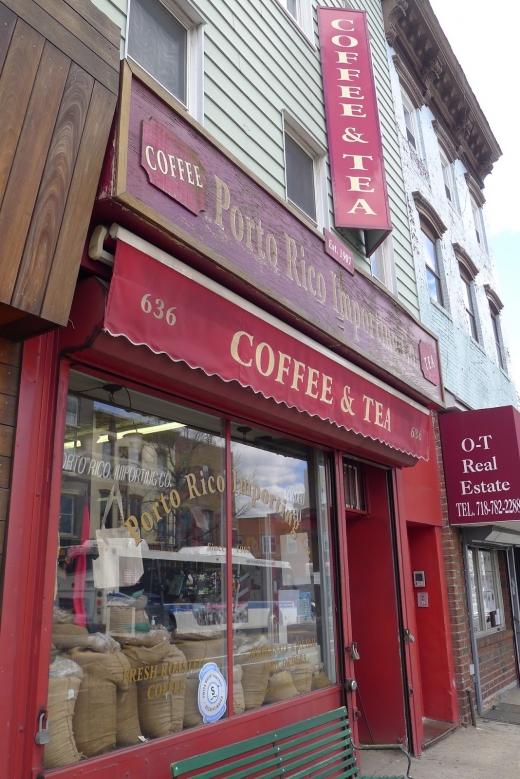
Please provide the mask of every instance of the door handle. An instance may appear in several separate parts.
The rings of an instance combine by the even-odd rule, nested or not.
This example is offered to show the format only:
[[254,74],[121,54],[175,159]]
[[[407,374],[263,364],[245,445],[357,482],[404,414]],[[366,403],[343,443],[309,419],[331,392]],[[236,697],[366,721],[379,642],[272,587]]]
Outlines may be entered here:
[[415,638],[414,636],[409,629],[404,629],[404,636],[410,643],[414,643],[415,642]]

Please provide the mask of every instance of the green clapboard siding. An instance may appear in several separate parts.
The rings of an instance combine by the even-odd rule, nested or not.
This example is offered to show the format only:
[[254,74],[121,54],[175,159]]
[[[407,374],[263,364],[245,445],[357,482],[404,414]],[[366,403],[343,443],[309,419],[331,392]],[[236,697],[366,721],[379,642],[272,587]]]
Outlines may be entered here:
[[[318,4],[343,8],[342,0],[312,0],[314,24],[313,41],[309,40],[276,0],[194,0],[191,4],[207,22],[204,27],[205,88],[204,101],[204,127],[281,197],[285,196],[283,141],[283,114],[284,110],[299,123],[319,147],[326,151],[327,142],[322,91],[316,8]],[[384,156],[393,227],[393,243],[399,299],[418,317],[419,311],[409,227],[393,101],[388,68],[387,51],[380,0],[364,0],[354,5],[367,11],[383,139]],[[92,0],[121,27],[123,39],[126,33],[126,12],[129,0]],[[362,268],[370,272],[370,261],[358,254],[355,261]],[[329,206],[332,224],[332,186],[328,178]],[[181,10],[186,1],[178,0]]]

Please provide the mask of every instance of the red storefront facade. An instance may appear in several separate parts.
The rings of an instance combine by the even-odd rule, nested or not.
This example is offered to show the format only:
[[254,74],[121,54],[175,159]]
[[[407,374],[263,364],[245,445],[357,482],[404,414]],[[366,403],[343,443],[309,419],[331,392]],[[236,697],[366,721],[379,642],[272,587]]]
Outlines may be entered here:
[[[247,172],[194,123],[188,121],[125,63],[117,129],[106,158],[93,217],[89,258],[86,250],[67,329],[27,341],[24,347],[5,569],[2,633],[4,689],[0,724],[10,755],[5,777],[41,776],[45,749],[34,737],[51,708],[49,662],[63,657],[83,667],[67,694],[76,706],[75,747],[90,759],[79,762],[69,739],[67,757],[46,758],[49,776],[164,776],[175,760],[347,704],[356,741],[406,745],[416,754],[422,753],[425,720],[459,723],[441,538],[440,490],[431,412],[444,404],[436,339],[363,273],[341,265],[321,234]],[[155,719],[144,724],[143,698],[162,704],[193,688],[202,643],[229,685],[226,714],[208,725],[193,719],[161,731]],[[104,728],[114,739],[89,732],[82,684],[91,679],[92,635],[104,635],[101,657],[122,662],[121,678],[113,679],[114,711],[138,690],[140,731],[124,737],[109,716]],[[173,642],[157,636],[158,645],[188,662],[178,680],[173,671],[145,690],[145,675],[162,674],[133,656],[146,648],[139,634],[158,634],[160,623],[173,632]],[[126,545],[118,571],[100,562],[102,544]],[[259,659],[265,676],[260,692],[250,684]],[[130,598],[148,600],[140,612]],[[241,678],[244,706],[236,692]]]

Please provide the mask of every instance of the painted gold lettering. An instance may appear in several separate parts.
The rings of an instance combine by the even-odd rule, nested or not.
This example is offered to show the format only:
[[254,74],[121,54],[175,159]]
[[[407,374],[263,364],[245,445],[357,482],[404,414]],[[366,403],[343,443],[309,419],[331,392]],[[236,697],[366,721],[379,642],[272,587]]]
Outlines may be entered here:
[[322,374],[322,387],[321,392],[320,401],[328,404],[332,404],[333,400],[332,395],[332,377]]
[[317,387],[319,374],[321,373],[317,370],[310,367],[308,369],[308,375],[307,388],[305,394],[313,398],[318,398],[318,391]]
[[155,171],[157,170],[157,166],[152,165],[150,158],[150,152],[154,154],[155,154],[154,148],[150,145],[147,145],[145,149],[145,154],[147,163],[151,170]]
[[[284,375],[288,375],[289,371],[289,365],[291,361],[291,357],[288,355],[279,351],[278,354],[279,358],[278,365],[278,370],[276,380],[276,382],[284,384]],[[286,366],[286,360],[288,364]]]
[[222,218],[223,212],[228,210],[230,205],[230,196],[229,189],[226,184],[215,175],[216,191],[216,210],[215,223],[222,229],[224,229]]
[[371,177],[366,177],[346,176],[350,183],[350,187],[348,191],[373,192],[375,191],[374,188],[369,188],[371,184]]
[[196,478],[194,474],[187,474],[185,478],[189,491],[189,499],[193,499],[196,497],[201,497],[201,494],[196,487]]
[[[270,376],[274,369],[275,361],[274,353],[271,346],[264,341],[257,346],[255,353],[255,360],[257,369],[262,376]],[[268,356],[268,361],[265,372],[262,367],[262,354],[266,349]]]
[[297,360],[292,361],[294,365],[293,372],[293,380],[290,388],[299,390],[298,384],[303,380],[305,369],[305,364]]
[[249,334],[244,331],[237,331],[234,335],[231,342],[231,354],[234,360],[240,364],[246,367],[250,367],[252,364],[252,358],[247,362],[243,361],[239,356],[238,351],[240,340],[243,336],[248,340],[251,346],[253,345],[253,336]]

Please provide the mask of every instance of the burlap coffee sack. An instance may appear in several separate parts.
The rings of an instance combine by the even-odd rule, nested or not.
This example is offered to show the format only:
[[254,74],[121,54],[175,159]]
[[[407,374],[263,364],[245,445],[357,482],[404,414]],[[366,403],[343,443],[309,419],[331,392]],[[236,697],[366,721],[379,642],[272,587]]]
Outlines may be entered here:
[[295,698],[298,694],[293,682],[291,673],[288,671],[280,671],[273,674],[269,677],[264,703],[273,703]]
[[79,692],[73,719],[73,728],[78,749],[89,758],[115,748],[116,744],[117,691],[128,691],[129,685],[127,680],[129,668],[124,655],[120,652],[105,654],[81,648],[73,648],[66,655],[80,665],[85,673]]
[[198,699],[199,677],[198,672],[191,672],[186,680],[185,695],[185,706],[183,724],[183,728],[191,728],[203,724],[203,719],[198,707]]
[[152,647],[125,646],[123,650],[134,672],[134,678],[137,688],[139,720],[143,736],[153,738],[165,736],[182,730],[184,715],[185,687],[187,672],[187,663],[184,654],[173,645],[163,642]]
[[299,695],[300,694],[310,693],[312,685],[313,667],[311,663],[302,663],[297,665],[292,666],[290,670],[294,685]]
[[195,630],[181,629],[175,630],[174,639],[175,644],[181,641],[195,640],[193,641],[202,641],[214,639],[218,639],[222,637],[222,629],[215,627],[200,627]]
[[235,665],[233,668],[233,710],[236,715],[243,713],[245,709],[245,700],[244,691],[242,683],[243,675],[243,668],[239,665]]
[[74,736],[72,722],[79,689],[81,684],[81,679],[74,676],[49,678],[48,709],[48,728],[50,732],[51,740],[45,747],[44,756],[44,765],[45,769],[59,768],[77,762],[81,759],[81,755],[78,751]]
[[311,689],[314,690],[322,689],[331,685],[331,681],[324,672],[325,671],[321,670],[313,674],[312,679],[312,685]]
[[[118,747],[132,746],[141,743],[142,736],[139,719],[137,688],[136,684],[130,683],[127,691],[117,690],[116,718],[116,742]],[[126,657],[125,660],[130,670],[130,663]]]
[[226,669],[226,638],[221,638],[208,640],[180,641],[175,637],[173,640],[175,644],[183,653],[188,661],[188,670],[200,670],[205,663],[210,662],[215,662],[221,671]]
[[164,642],[170,643],[170,635],[167,629],[161,625],[151,629],[148,633],[138,634],[136,633],[135,637],[121,637],[121,641],[122,645],[152,647]]
[[234,662],[241,666],[243,672],[242,683],[245,707],[246,710],[259,708],[263,704],[267,688],[269,673],[269,667],[270,663],[264,659],[258,659],[255,653],[252,659],[250,651],[234,655]]
[[53,643],[61,652],[76,647],[83,647],[98,652],[108,653],[116,651],[120,649],[120,645],[111,636],[98,632],[89,634],[88,629],[82,627],[70,624],[59,624],[53,625],[52,638]]
[[71,623],[64,623],[60,624],[53,624],[52,629],[52,642],[60,651],[80,646],[86,646],[89,634],[88,629]]

